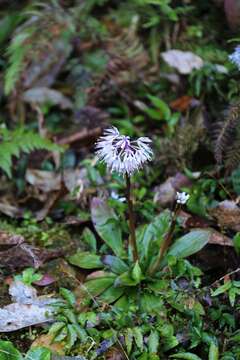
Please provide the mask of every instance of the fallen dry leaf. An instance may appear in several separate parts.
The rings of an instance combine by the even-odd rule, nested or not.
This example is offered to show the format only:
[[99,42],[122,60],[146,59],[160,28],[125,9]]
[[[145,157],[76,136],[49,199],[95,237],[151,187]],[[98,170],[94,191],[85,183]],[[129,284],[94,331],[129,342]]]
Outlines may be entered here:
[[233,201],[229,200],[226,200],[219,203],[218,204],[215,208],[211,209],[209,209],[209,213],[212,217],[216,219],[220,227],[225,227],[231,229],[231,230],[240,231],[240,209],[238,205]]
[[60,92],[46,87],[35,87],[30,89],[29,89],[23,93],[23,100],[26,102],[36,104],[42,104],[46,103],[54,105],[59,105],[61,109],[65,110],[66,109],[72,109],[73,105],[71,101],[67,98]]
[[238,0],[224,0],[224,7],[228,23],[231,29],[235,30],[239,27],[240,23],[240,1]]
[[173,177],[169,177],[164,183],[159,186],[155,188],[154,202],[159,204],[160,206],[165,207],[172,204],[174,202],[176,195],[176,191],[178,191],[183,187],[190,187],[191,185],[191,181],[184,175],[180,173],[178,173]]
[[106,356],[106,360],[125,360],[126,358],[122,350],[116,347],[111,347],[113,348],[110,348],[107,352],[105,356]]
[[9,332],[18,330],[22,328],[51,321],[53,320],[54,307],[49,306],[54,303],[58,300],[54,299],[45,296],[38,297],[36,291],[33,287],[25,285],[20,281],[15,281],[11,283],[9,288],[9,292],[14,302],[0,309],[0,332]]
[[14,234],[10,234],[9,232],[5,231],[0,231],[0,246],[11,245],[9,246],[16,245],[23,243],[25,240],[23,236]]
[[3,214],[13,218],[22,218],[23,214],[24,211],[16,206],[13,205],[7,202],[4,202],[4,200],[2,197],[2,202],[0,202],[0,212],[3,213]]
[[202,59],[198,56],[191,52],[172,49],[165,52],[161,53],[161,55],[165,62],[170,66],[178,70],[180,74],[184,74],[185,75],[189,74],[195,69],[200,69],[203,65],[204,63]]
[[175,100],[170,103],[170,106],[173,110],[183,112],[187,110],[194,104],[198,102],[199,104],[199,101],[190,96],[185,95]]
[[12,271],[26,267],[30,267],[39,268],[45,261],[56,258],[60,256],[63,256],[64,252],[63,250],[50,251],[43,249],[31,246],[25,243],[20,244],[15,246],[9,249],[4,251],[0,251],[0,268],[5,267]]
[[59,355],[63,355],[65,354],[65,350],[66,344],[63,342],[53,342],[53,335],[49,334],[45,334],[37,337],[35,341],[32,344],[31,348],[40,347],[45,347],[49,349],[54,353],[58,354]]
[[216,230],[210,227],[211,223],[211,222],[198,216],[190,214],[182,210],[181,210],[178,217],[180,221],[181,225],[184,229],[199,228],[206,228],[211,231],[211,236],[208,243],[210,244],[214,244],[224,246],[228,246],[233,247],[233,243],[232,239],[222,234]]
[[49,192],[53,191],[60,190],[61,186],[61,175],[56,173],[57,172],[46,171],[34,169],[27,169],[25,177],[26,181],[30,184],[36,187],[40,190],[44,192]]
[[56,280],[54,277],[49,274],[44,274],[40,280],[33,282],[34,285],[41,286],[41,287],[46,286],[53,284]]

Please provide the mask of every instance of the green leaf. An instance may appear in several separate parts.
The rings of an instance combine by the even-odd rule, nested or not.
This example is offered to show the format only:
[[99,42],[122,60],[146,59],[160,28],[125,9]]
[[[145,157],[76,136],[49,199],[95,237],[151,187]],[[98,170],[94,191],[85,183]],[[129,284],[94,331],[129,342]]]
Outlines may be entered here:
[[21,354],[14,346],[10,341],[6,341],[0,340],[0,360],[22,360],[22,356]]
[[69,305],[73,307],[75,305],[76,301],[74,294],[69,290],[65,288],[60,288],[59,292],[62,297],[66,300]]
[[166,351],[167,351],[177,346],[178,344],[179,346],[179,342],[178,339],[174,336],[170,336],[172,337],[169,337],[165,339],[164,340],[164,345],[163,350]]
[[159,344],[159,334],[155,329],[154,331],[152,330],[148,339],[148,348],[150,353],[157,353]]
[[170,223],[170,213],[168,210],[164,211],[154,219],[154,221],[149,224],[146,228],[142,237],[139,242],[139,247],[141,255],[141,257],[145,257],[147,259],[153,255],[156,254],[163,240],[165,235],[169,229]]
[[72,328],[73,327],[75,332],[82,343],[86,343],[88,338],[88,336],[86,332],[82,327],[77,324],[72,324]]
[[64,326],[66,325],[65,322],[56,322],[50,327],[49,332],[49,334],[53,335],[54,337],[57,336],[57,335]]
[[124,272],[128,271],[128,266],[125,262],[118,258],[114,256],[108,255],[101,257],[101,259],[103,264],[109,267],[111,270],[112,271],[117,274],[121,274]]
[[217,345],[213,342],[212,342],[209,349],[209,353],[208,360],[219,360],[219,350]]
[[228,294],[230,303],[232,307],[234,306],[236,298],[237,293],[235,288],[231,287],[233,288],[230,288]]
[[116,278],[114,285],[117,287],[126,286],[136,286],[138,283],[138,281],[133,279],[131,275],[130,271],[127,271]]
[[24,359],[25,360],[51,360],[51,351],[48,349],[44,347],[35,347],[31,349],[30,349],[27,353]]
[[125,341],[128,355],[129,354],[130,354],[132,349],[133,341],[133,333],[131,328],[127,328],[125,336]]
[[87,311],[89,312],[83,312],[78,315],[78,319],[79,323],[83,326],[85,326],[87,321],[91,323],[91,324],[95,326],[96,324],[97,326],[98,320],[96,313],[92,311]]
[[78,336],[76,330],[75,332],[75,328],[72,324],[68,324],[67,327],[68,332],[67,343],[66,347],[67,349],[71,349],[76,341]]
[[142,271],[140,267],[139,262],[137,261],[134,266],[133,271],[132,269],[132,274],[131,274],[133,279],[138,283],[136,284],[140,283],[140,282],[143,278]]
[[180,238],[176,241],[174,243],[171,247],[168,253],[168,255],[176,256],[176,257],[180,258],[184,258],[192,255],[196,253],[202,249],[208,242],[210,239],[212,234],[210,230],[194,230]]
[[68,332],[66,324],[65,325],[60,331],[58,335],[54,337],[54,342],[61,342],[67,338],[68,334]]
[[120,226],[120,222],[118,218],[112,209],[108,205],[105,201],[99,198],[93,198],[91,205],[91,215],[94,226],[96,230],[100,236],[111,249],[112,249],[116,256],[121,257],[123,256],[125,252],[123,248],[121,227]]
[[89,252],[84,252],[78,251],[77,253],[69,257],[68,259],[71,264],[79,267],[85,269],[89,269],[102,268],[103,266],[100,256],[96,255],[97,254],[92,254]]
[[136,344],[140,351],[143,351],[143,335],[141,327],[135,327],[132,329],[132,333],[135,340]]
[[157,109],[159,110],[160,114],[159,119],[162,120],[169,120],[171,116],[171,112],[166,102],[165,102],[157,97],[151,95],[147,95],[148,98]]
[[122,288],[118,288],[111,286],[113,287],[110,287],[101,294],[100,299],[100,300],[104,302],[109,303],[109,304],[114,302],[122,296],[124,292],[124,289]]
[[93,280],[88,280],[84,285],[89,293],[90,295],[94,297],[99,295],[108,288],[113,285],[113,284],[115,280],[113,277],[106,277],[102,278],[98,278]]
[[87,244],[88,244],[91,250],[95,253],[96,253],[97,248],[97,244],[95,236],[91,230],[87,228],[85,228],[82,235],[83,235],[83,241]]
[[238,255],[240,254],[240,232],[239,232],[234,236],[233,241],[234,247]]
[[143,293],[140,300],[141,304],[141,308],[142,312],[148,313],[150,314],[154,314],[158,313],[164,309],[163,305],[163,301],[158,297],[160,296],[156,296],[153,294],[149,294],[145,293],[144,295]]
[[214,291],[211,294],[211,296],[217,296],[226,292],[230,289],[232,285],[231,281],[227,281],[227,282],[223,284],[223,285],[219,287]]
[[186,352],[188,353],[179,353],[169,356],[172,358],[180,359],[191,360],[202,360],[201,358],[196,355],[192,353]]
[[62,312],[65,317],[66,317],[69,322],[73,324],[78,322],[77,321],[77,320],[74,310],[67,308],[68,309],[63,309]]

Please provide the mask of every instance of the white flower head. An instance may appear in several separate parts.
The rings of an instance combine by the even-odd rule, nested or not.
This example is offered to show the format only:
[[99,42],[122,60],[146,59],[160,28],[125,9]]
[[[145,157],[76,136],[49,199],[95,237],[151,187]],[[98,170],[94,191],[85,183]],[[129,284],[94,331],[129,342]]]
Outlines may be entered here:
[[232,54],[228,56],[229,60],[238,67],[239,71],[240,69],[240,45],[238,45],[235,49],[233,53]]
[[177,192],[176,195],[176,201],[178,204],[182,204],[182,205],[186,204],[190,196],[190,195],[185,192]]
[[129,136],[121,135],[116,127],[112,127],[105,130],[103,134],[99,139],[96,144],[96,153],[99,159],[107,164],[108,169],[113,172],[114,171],[122,175],[131,175],[142,167],[144,163],[151,160],[153,155],[152,148],[148,145],[152,142],[149,138],[145,137],[141,137],[135,140],[131,140]]

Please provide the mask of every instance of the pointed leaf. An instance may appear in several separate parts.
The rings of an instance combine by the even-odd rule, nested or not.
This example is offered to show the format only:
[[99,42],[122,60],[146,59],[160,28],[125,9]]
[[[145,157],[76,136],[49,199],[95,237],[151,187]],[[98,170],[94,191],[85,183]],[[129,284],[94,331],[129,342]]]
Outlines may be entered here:
[[13,344],[9,341],[0,340],[0,360],[22,360],[22,356],[20,352],[15,348]]
[[155,329],[154,331],[152,330],[148,339],[148,348],[150,353],[157,353],[158,348],[159,344],[159,334]]
[[99,198],[93,198],[91,205],[91,215],[94,226],[96,230],[100,236],[113,251],[120,258],[124,253],[122,239],[122,234],[121,229],[118,218],[112,209],[108,205],[105,201]]
[[170,356],[171,358],[178,359],[193,360],[203,360],[195,354],[187,352],[188,353],[178,353]]
[[71,264],[79,267],[85,269],[92,269],[99,268],[103,267],[100,256],[87,252],[82,252],[80,251],[75,254],[69,257],[68,259]]
[[118,258],[114,256],[108,255],[104,256],[103,256],[101,260],[102,260],[103,264],[109,267],[111,270],[112,271],[117,274],[120,274],[124,272],[128,271],[128,266],[125,262]]
[[133,336],[135,340],[137,346],[142,352],[143,350],[143,335],[142,331],[140,327],[134,327],[132,330]]
[[209,230],[194,230],[189,233],[178,239],[171,247],[167,255],[171,255],[180,258],[184,258],[192,255],[199,251],[207,244],[211,237],[212,232]]
[[140,267],[139,262],[137,261],[134,266],[134,267],[132,271],[132,277],[138,284],[142,279],[143,277],[141,268]]
[[209,349],[209,355],[208,360],[219,360],[219,349],[217,345],[213,342],[212,342]]
[[211,296],[217,296],[226,292],[232,287],[232,283],[231,281],[227,281],[227,282],[223,284],[223,285],[219,287],[214,291],[212,292]]
[[117,288],[113,286],[111,286],[105,291],[101,294],[100,299],[101,300],[104,302],[109,303],[109,304],[114,302],[122,296],[124,292],[124,289],[122,288]]
[[83,232],[83,241],[87,244],[88,244],[91,250],[95,253],[96,253],[97,248],[97,244],[95,236],[91,230],[87,228],[85,228]]
[[89,294],[90,295],[94,297],[99,295],[113,284],[115,279],[111,277],[104,277],[106,278],[101,278],[87,281],[84,285],[86,289]]
[[131,275],[130,271],[127,271],[116,278],[114,285],[117,287],[126,286],[136,286],[138,283],[138,281],[133,279]]
[[60,290],[59,291],[61,296],[66,300],[69,305],[74,306],[76,301],[74,294],[69,290],[65,288],[60,288]]
[[27,352],[27,353],[24,359],[25,360],[51,360],[51,351],[49,349],[42,347],[36,347],[31,349]]

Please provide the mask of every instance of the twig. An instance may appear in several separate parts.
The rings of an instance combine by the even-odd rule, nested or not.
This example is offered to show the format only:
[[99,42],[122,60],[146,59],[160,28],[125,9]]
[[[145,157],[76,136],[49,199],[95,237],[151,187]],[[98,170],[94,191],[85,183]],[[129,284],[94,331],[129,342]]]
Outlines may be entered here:
[[88,139],[89,138],[97,138],[102,133],[102,129],[101,127],[97,127],[96,129],[90,130],[86,129],[86,128],[81,131],[68,136],[61,139],[57,140],[57,142],[59,145],[63,145],[73,143],[79,141],[83,141]]
[[226,274],[220,278],[214,281],[211,285],[207,286],[207,288],[210,288],[214,286],[218,283],[225,279],[225,277],[228,277],[238,272],[240,272],[240,268],[238,268]]

